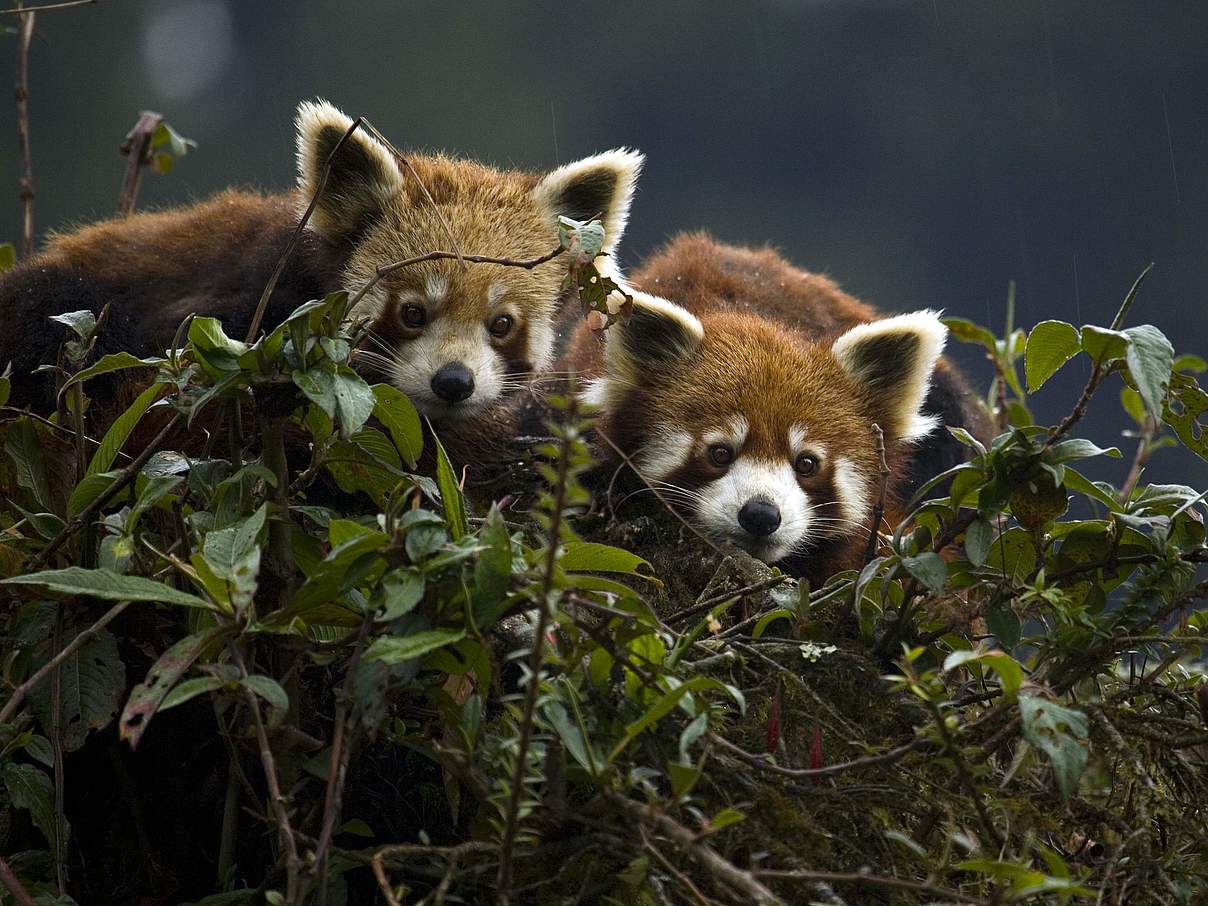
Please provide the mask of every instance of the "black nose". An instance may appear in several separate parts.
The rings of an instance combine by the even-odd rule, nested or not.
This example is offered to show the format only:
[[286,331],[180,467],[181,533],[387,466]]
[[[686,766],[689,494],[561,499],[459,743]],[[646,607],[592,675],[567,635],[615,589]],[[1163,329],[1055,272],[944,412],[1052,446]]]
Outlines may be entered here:
[[765,537],[774,533],[781,523],[781,516],[778,507],[769,501],[761,498],[752,498],[743,505],[738,514],[738,520],[741,526],[750,534],[759,537]]
[[458,362],[452,362],[444,365],[432,376],[430,384],[434,392],[442,399],[451,403],[455,403],[465,400],[473,394],[475,385],[473,374],[462,364]]

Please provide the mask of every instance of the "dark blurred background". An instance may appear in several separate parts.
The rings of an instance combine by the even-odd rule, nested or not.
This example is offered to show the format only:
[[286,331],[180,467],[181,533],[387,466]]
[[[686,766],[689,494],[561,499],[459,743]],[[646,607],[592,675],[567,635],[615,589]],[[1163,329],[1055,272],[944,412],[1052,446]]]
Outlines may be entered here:
[[[293,175],[292,113],[298,99],[322,95],[353,115],[364,114],[403,148],[438,148],[508,166],[543,168],[624,143],[649,154],[622,257],[631,265],[678,230],[706,227],[722,240],[778,246],[800,265],[832,274],[851,292],[889,310],[933,306],[1001,329],[1008,281],[1017,281],[1019,324],[1050,318],[1106,324],[1141,267],[1157,262],[1129,321],[1157,323],[1181,351],[1208,354],[1208,3],[1058,0],[780,0],[583,3],[391,2],[387,0],[103,0],[95,5],[40,14],[29,71],[38,233],[106,216],[115,208],[124,162],[116,149],[141,108],[155,109],[199,145],[168,176],[146,175],[139,207],[186,202],[233,183],[280,189]],[[8,107],[1,173],[11,189],[0,211],[0,239],[19,239],[15,115]],[[1072,404],[1088,370],[1076,361],[1043,389],[1033,403],[1041,419],[1055,422]],[[1093,406],[1086,431],[1101,443],[1121,443],[1115,378]],[[1192,456],[1159,452],[1149,477],[1205,485],[1208,469]],[[956,351],[981,387],[990,380],[988,366],[969,346]],[[1124,441],[1125,461],[1095,472],[1122,480],[1133,445]],[[12,64],[17,40],[5,43]]]

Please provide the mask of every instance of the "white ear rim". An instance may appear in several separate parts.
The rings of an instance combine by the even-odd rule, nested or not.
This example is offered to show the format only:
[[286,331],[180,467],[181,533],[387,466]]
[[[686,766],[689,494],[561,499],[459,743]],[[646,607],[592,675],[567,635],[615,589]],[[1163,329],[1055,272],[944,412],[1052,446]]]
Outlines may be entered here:
[[[334,127],[344,134],[352,124],[353,120],[328,101],[318,98],[312,101],[302,101],[298,106],[295,118],[298,180],[298,186],[307,204],[314,195],[326,160],[317,160],[315,150],[318,136],[326,129]],[[393,153],[366,131],[359,127],[347,140],[356,142],[377,159],[385,179],[369,186],[370,190],[384,200],[391,198],[402,188],[402,177]]]
[[567,185],[581,178],[584,173],[600,169],[610,170],[617,175],[612,194],[602,215],[605,232],[604,252],[612,252],[617,246],[625,231],[637,182],[645,162],[645,156],[637,150],[621,147],[590,156],[559,167],[544,176],[534,190],[536,201],[557,217],[558,199]]
[[930,387],[936,363],[946,345],[948,330],[940,319],[943,312],[925,309],[860,325],[847,331],[833,343],[832,352],[842,367],[856,378],[860,378],[859,367],[853,351],[865,342],[876,338],[894,334],[909,333],[919,338],[920,344],[919,352],[909,373],[900,376],[900,391],[893,400],[904,426],[897,439],[903,441],[916,441],[929,434],[939,426],[939,418],[923,415],[920,410]]
[[[626,389],[636,385],[642,380],[641,365],[631,361],[624,348],[624,335],[627,325],[619,322],[606,330],[603,369],[601,375],[590,382],[580,394],[581,401],[598,408],[605,414],[611,414],[620,404]],[[705,331],[699,319],[681,306],[664,298],[625,287],[633,299],[635,310],[642,308],[653,310],[678,323],[689,337],[691,348],[683,351],[689,355],[703,342]]]

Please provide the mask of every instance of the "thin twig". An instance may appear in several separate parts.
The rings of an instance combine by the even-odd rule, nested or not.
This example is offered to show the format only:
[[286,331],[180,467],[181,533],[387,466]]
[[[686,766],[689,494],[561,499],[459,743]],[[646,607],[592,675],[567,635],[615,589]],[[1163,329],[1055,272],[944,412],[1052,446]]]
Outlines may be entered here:
[[[250,688],[243,686],[244,698],[251,713],[262,766],[269,792],[270,805],[275,815],[286,858],[286,906],[301,906],[303,892],[300,885],[302,864],[284,796],[280,787],[278,771],[256,697]],[[243,656],[237,644],[231,642],[228,646],[234,663],[240,674],[240,678],[246,680],[249,675]]]
[[988,906],[992,901],[968,895],[956,890],[928,883],[855,872],[848,873],[800,870],[761,870],[754,873],[761,878],[779,880],[794,880],[836,883],[849,883],[857,885],[908,890],[958,902]]
[[790,577],[786,575],[776,575],[740,588],[718,593],[668,617],[668,623],[676,623],[684,621],[709,610],[722,603],[741,598],[777,587],[789,581]]
[[652,805],[642,805],[616,793],[605,792],[607,800],[630,817],[650,825],[686,851],[724,886],[745,897],[744,902],[780,906],[784,906],[784,901],[768,888],[753,874],[738,868],[719,854],[695,833],[656,808]]
[[37,906],[36,902],[24,887],[16,876],[8,862],[0,856],[0,880],[13,896],[18,906]]
[[22,175],[19,182],[19,194],[23,211],[23,257],[30,257],[33,252],[33,211],[34,189],[30,140],[28,105],[28,59],[35,23],[35,11],[25,11],[19,1],[17,8],[5,11],[18,14],[18,35],[16,99],[18,137],[22,162]]
[[945,746],[951,757],[960,780],[971,797],[984,831],[997,849],[1001,850],[1004,844],[1004,840],[992,822],[971,775],[947,725],[946,720],[939,707],[934,701],[927,700],[927,704]]
[[31,13],[62,9],[96,3],[98,0],[65,0],[65,2],[60,2],[30,7],[22,7],[19,2],[17,7],[6,9],[0,9],[0,14],[14,14],[21,15],[24,13]]
[[1152,453],[1153,440],[1158,428],[1156,421],[1151,414],[1145,413],[1141,433],[1130,469],[1118,495],[1119,502],[1125,505],[1129,502]]
[[112,607],[94,623],[78,635],[45,664],[13,691],[0,714],[0,724],[5,724],[9,722],[29,692],[54,669],[71,656],[90,640],[98,636],[100,631],[117,617],[128,607],[130,602],[120,602]]
[[538,618],[528,667],[529,675],[521,715],[516,755],[516,766],[504,816],[504,826],[500,848],[500,861],[497,876],[497,902],[502,906],[509,902],[513,871],[513,850],[519,823],[519,807],[541,681],[541,671],[544,660],[546,635],[553,616],[551,606],[559,550],[562,542],[562,527],[568,484],[571,478],[572,440],[571,430],[577,415],[576,398],[572,393],[566,413],[555,482],[553,486],[545,553],[538,602]]
[[748,752],[718,734],[709,731],[709,739],[715,744],[761,770],[779,775],[800,778],[818,778],[832,776],[852,770],[892,763],[896,762],[910,752],[921,747],[931,741],[919,738],[880,754],[861,757],[850,761],[812,769],[798,769],[782,767],[760,756]]
[[118,204],[118,214],[123,217],[128,216],[134,210],[143,168],[151,159],[151,143],[156,130],[162,122],[162,115],[153,111],[141,111],[138,119],[120,146],[121,153],[127,156],[127,163]]
[[183,417],[179,412],[166,424],[147,446],[122,472],[111,485],[79,513],[70,520],[67,524],[30,563],[27,572],[34,572],[42,568],[73,533],[83,525],[96,512],[106,505],[135,478],[141,469],[159,449],[162,442]]
[[892,473],[887,463],[884,433],[881,427],[874,422],[871,426],[874,442],[874,450],[878,458],[879,470],[879,483],[878,498],[874,508],[863,563],[867,564],[875,556],[880,525],[884,517],[886,496],[889,479]]
[[353,696],[353,685],[372,622],[372,612],[366,612],[346,672],[345,680],[337,701],[333,740],[324,803],[323,820],[319,837],[314,853],[314,862],[317,869],[319,906],[327,906],[327,884],[328,854],[342,804],[342,798],[352,747],[347,738],[351,721],[349,705]]
[[[1084,416],[1091,398],[1109,372],[1102,362],[1096,362],[1080,396],[1073,409],[1051,433],[1041,449],[1046,450],[1067,434],[1072,427]],[[1112,322],[1110,329],[1114,331],[1120,329],[1134,301],[1140,286],[1154,266],[1152,262],[1137,276]]]
[[392,154],[413,176],[449,238],[454,250],[454,255],[459,262],[462,272],[466,270],[466,260],[463,255],[460,245],[443,212],[430,193],[427,187],[407,157],[403,155],[391,141],[387,138],[368,120],[363,121],[366,129],[389,150]]
[[459,860],[462,856],[474,852],[487,852],[495,850],[491,844],[479,841],[469,841],[453,847],[426,846],[411,844],[400,844],[383,847],[375,852],[371,860],[372,870],[379,887],[389,906],[401,906],[399,900],[395,897],[389,879],[386,875],[384,862],[388,858],[396,856],[425,855],[425,856],[442,855],[452,860]]
[[530,270],[542,264],[549,262],[563,253],[565,249],[560,246],[547,254],[529,259],[500,258],[482,255],[465,255],[444,251],[434,251],[377,267],[373,277],[351,298],[348,309],[351,313],[359,302],[384,277],[398,270],[431,260],[452,259],[472,263],[487,263]]
[[334,158],[353,133],[364,121],[358,116],[350,125],[327,156],[319,181],[305,211],[296,226],[286,247],[279,258],[258,302],[245,341],[248,345],[254,342],[258,333],[272,293],[314,210],[328,180]]

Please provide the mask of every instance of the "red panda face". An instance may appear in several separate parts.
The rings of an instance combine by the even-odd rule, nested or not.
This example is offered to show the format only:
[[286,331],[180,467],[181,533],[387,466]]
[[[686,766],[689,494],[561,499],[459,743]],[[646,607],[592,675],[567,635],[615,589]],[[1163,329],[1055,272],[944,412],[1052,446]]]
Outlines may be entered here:
[[[350,250],[343,281],[352,292],[370,282],[380,266],[439,250],[523,261],[541,257],[558,246],[558,216],[603,219],[607,239],[604,252],[614,252],[624,227],[643,156],[621,148],[558,168],[545,176],[495,170],[476,163],[439,156],[408,156],[406,169],[385,146],[359,129],[339,148],[311,220],[315,229]],[[368,341],[358,353],[359,365],[383,377],[408,395],[420,411],[433,418],[473,417],[506,394],[523,388],[531,374],[547,365],[553,350],[553,323],[566,266],[558,259],[531,269],[449,260],[430,261],[396,271],[379,281],[351,314],[366,320]],[[306,204],[321,181],[324,166],[352,120],[322,102],[300,106],[298,118],[301,201]]]
[[882,426],[889,447],[926,434],[933,426],[918,414],[930,373],[944,341],[944,329],[932,313],[918,313],[858,327],[832,342],[807,342],[782,325],[752,315],[718,312],[696,318],[671,303],[638,294],[634,317],[607,339],[605,374],[589,390],[586,397],[604,408],[601,430],[625,453],[640,476],[713,538],[735,544],[768,563],[803,554],[819,542],[845,537],[867,537],[879,474],[872,423]]

